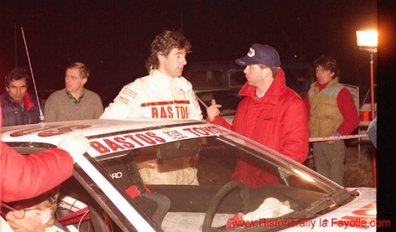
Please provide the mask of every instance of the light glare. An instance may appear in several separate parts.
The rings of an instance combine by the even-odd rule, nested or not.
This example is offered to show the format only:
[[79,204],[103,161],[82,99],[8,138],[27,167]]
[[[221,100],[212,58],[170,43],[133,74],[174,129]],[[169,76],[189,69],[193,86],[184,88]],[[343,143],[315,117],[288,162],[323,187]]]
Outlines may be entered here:
[[357,41],[357,45],[360,47],[377,47],[378,43],[378,34],[377,30],[366,30],[364,31],[356,31]]

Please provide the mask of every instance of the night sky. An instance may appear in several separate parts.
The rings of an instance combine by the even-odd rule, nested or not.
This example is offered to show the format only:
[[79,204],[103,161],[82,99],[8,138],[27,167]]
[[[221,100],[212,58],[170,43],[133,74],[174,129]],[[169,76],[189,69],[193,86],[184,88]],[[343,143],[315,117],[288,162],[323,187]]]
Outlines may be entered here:
[[39,89],[59,89],[64,87],[64,69],[70,62],[81,61],[91,67],[91,76],[86,86],[107,98],[114,98],[122,86],[145,74],[144,63],[149,51],[149,46],[155,35],[165,29],[179,29],[192,41],[192,52],[187,58],[190,64],[196,61],[215,60],[232,60],[246,54],[250,44],[257,42],[271,45],[279,51],[281,58],[300,57],[311,64],[316,57],[323,53],[335,56],[340,67],[343,82],[360,86],[363,93],[368,89],[369,77],[369,53],[361,50],[356,46],[355,30],[359,29],[376,28],[377,8],[375,0],[306,0],[274,1],[258,0],[254,1],[226,0],[131,1],[39,1],[29,1],[12,1],[0,3],[0,78],[4,76],[16,64],[29,67],[20,29],[21,25],[24,29],[34,74]]

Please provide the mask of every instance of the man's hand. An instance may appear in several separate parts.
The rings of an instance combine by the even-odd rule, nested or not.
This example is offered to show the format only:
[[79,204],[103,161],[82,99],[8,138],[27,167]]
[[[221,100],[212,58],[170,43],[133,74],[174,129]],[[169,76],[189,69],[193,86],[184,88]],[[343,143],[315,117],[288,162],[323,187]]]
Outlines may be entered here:
[[66,151],[70,154],[74,161],[75,162],[88,150],[89,146],[88,139],[76,131],[67,134],[63,140],[59,143],[58,148],[60,148]]
[[222,107],[222,106],[218,104],[217,105],[215,99],[212,99],[211,103],[211,107],[210,105],[206,110],[207,111],[207,115],[209,122],[212,122],[215,118],[215,117],[220,115],[220,110],[218,109]]

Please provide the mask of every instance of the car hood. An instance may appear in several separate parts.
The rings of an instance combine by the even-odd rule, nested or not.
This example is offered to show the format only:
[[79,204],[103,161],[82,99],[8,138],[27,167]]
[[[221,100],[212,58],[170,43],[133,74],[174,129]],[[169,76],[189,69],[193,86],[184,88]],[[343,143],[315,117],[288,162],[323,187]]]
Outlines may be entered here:
[[[354,231],[358,232],[365,231],[376,231],[376,188],[348,188],[348,190],[357,190],[359,196],[352,201],[328,213],[314,219],[301,222],[293,227],[283,230],[284,231],[302,231],[306,232],[307,230],[318,231]],[[276,220],[272,221],[276,223]]]

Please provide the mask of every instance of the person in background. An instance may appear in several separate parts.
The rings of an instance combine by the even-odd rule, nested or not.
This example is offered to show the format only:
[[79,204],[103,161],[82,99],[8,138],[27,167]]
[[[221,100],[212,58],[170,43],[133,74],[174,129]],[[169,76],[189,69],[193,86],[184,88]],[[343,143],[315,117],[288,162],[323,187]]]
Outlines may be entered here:
[[[299,95],[286,86],[285,78],[285,74],[282,68],[279,54],[272,46],[255,43],[250,48],[246,56],[235,60],[238,65],[245,66],[244,72],[246,76],[247,81],[239,91],[239,95],[243,97],[238,106],[235,116],[231,126],[220,114],[220,109],[221,105],[216,104],[215,98],[212,101],[212,105],[207,108],[208,121],[231,129],[262,144],[267,146],[301,163],[305,161],[308,151],[308,122],[306,109],[303,101]],[[261,186],[265,184],[278,182],[278,179],[263,170],[258,168],[242,160],[237,160],[237,164],[233,174],[232,178],[249,186]]]
[[[181,76],[185,65],[187,64],[186,55],[190,52],[191,46],[190,42],[181,32],[166,30],[156,36],[151,45],[151,53],[146,62],[146,67],[149,73],[147,76],[136,79],[135,81],[124,86],[112,103],[111,102],[100,117],[102,119],[154,119],[158,120],[177,119],[189,119],[202,120],[202,113],[191,83]],[[163,161],[160,165],[156,160],[152,160],[138,163],[139,170],[144,182],[148,184],[163,184],[167,183],[178,184],[199,184],[196,177],[197,169],[191,166],[197,159],[177,158],[177,162],[169,161]],[[171,167],[174,163],[178,163],[177,167]]]
[[40,122],[40,118],[39,109],[37,105],[28,91],[28,84],[30,80],[30,76],[28,72],[25,68],[19,67],[15,67],[5,76],[4,81],[6,91],[0,96],[0,103],[3,110],[2,113],[3,121],[2,126],[8,126],[30,124],[36,123]]
[[103,112],[103,106],[99,95],[94,92],[89,90],[84,87],[88,80],[90,72],[87,66],[79,61],[68,65],[65,72],[65,88],[61,90],[56,91],[50,95],[45,104],[44,113],[44,121],[48,122],[57,121],[81,120],[88,119],[97,119]]
[[[322,55],[314,61],[314,66],[317,80],[312,84],[305,98],[307,109],[309,113],[309,121],[310,137],[323,137],[349,135],[357,128],[359,121],[358,113],[351,94],[346,87],[339,83],[340,76],[338,67],[336,61],[333,57],[326,55]],[[343,140],[330,140],[332,141],[318,142],[313,143],[313,154],[316,171],[343,186],[345,153],[346,149],[345,144]]]

